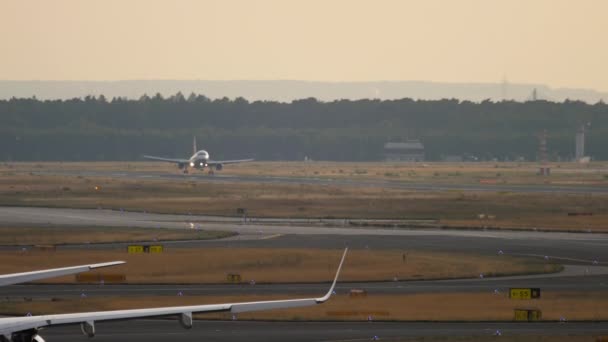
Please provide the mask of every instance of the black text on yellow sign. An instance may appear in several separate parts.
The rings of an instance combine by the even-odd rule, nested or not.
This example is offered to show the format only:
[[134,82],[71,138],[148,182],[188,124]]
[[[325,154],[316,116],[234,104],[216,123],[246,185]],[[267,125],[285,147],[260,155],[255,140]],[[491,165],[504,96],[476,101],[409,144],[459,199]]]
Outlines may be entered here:
[[127,250],[129,254],[148,253],[161,253],[165,250],[164,249],[162,245],[129,245],[127,249]]
[[133,254],[142,253],[144,252],[144,250],[143,246],[139,245],[129,245],[127,250],[129,254]]
[[524,300],[536,299],[540,298],[541,293],[540,288],[511,288],[509,294],[509,298],[513,299]]
[[536,321],[540,321],[542,318],[542,313],[540,310],[534,309],[515,309],[514,312],[514,320],[517,321],[530,321],[528,322]]
[[227,274],[227,281],[231,283],[240,283],[242,280],[242,278],[240,274]]

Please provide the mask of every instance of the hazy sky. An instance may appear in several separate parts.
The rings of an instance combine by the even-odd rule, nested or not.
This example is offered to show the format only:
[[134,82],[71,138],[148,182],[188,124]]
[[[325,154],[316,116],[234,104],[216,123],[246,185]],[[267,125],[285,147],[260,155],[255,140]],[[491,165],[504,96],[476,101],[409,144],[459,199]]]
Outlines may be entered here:
[[118,0],[0,0],[0,80],[110,80],[133,79],[196,79],[217,80],[240,79],[286,79],[332,81],[415,80],[458,82],[499,82],[505,76],[511,82],[542,83],[557,87],[582,87],[608,91],[608,0],[377,0],[373,1],[343,0],[222,0],[214,1],[194,0],[140,1]]

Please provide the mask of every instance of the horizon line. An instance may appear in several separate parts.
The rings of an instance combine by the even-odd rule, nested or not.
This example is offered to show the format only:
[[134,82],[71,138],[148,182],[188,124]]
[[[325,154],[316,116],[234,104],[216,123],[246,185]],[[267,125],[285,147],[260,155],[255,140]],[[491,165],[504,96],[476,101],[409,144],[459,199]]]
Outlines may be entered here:
[[136,78],[132,79],[123,79],[105,80],[99,79],[95,80],[73,79],[75,80],[65,79],[26,79],[22,80],[16,79],[0,79],[0,82],[38,82],[42,83],[61,82],[103,83],[126,82],[172,82],[176,81],[183,82],[289,82],[312,83],[345,84],[385,83],[423,83],[434,84],[457,85],[500,85],[504,84],[509,85],[546,87],[553,90],[581,90],[594,91],[600,93],[608,93],[608,90],[603,90],[591,87],[571,86],[556,86],[545,83],[535,82],[515,82],[509,81],[505,82],[501,81],[494,82],[474,81],[444,81],[422,80],[359,80],[351,81],[317,80],[289,79],[190,79],[168,78],[159,78],[139,79]]

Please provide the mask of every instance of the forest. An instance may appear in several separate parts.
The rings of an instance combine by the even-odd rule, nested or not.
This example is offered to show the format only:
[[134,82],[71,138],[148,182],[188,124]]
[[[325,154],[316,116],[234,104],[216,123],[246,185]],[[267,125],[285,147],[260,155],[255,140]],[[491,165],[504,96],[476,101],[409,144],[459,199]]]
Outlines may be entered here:
[[343,100],[324,102],[309,98],[287,102],[259,101],[250,102],[243,98],[211,99],[203,95],[178,93],[169,97],[143,95],[140,99],[112,98],[90,96],[65,100],[39,100],[35,98],[15,98],[0,101],[0,161],[36,161],[140,160],[143,153],[171,157],[189,157],[192,151],[191,143],[193,135],[197,137],[199,148],[209,150],[213,159],[252,157],[258,160],[302,160],[306,157],[316,160],[351,161],[382,161],[384,143],[417,139],[424,143],[427,161],[441,160],[447,156],[474,156],[482,160],[537,160],[539,134],[546,129],[548,154],[551,160],[568,160],[573,159],[575,132],[582,125],[587,125],[586,154],[597,160],[608,160],[608,105],[602,102],[591,104],[578,101],[553,102],[541,100],[524,102],[487,100],[478,103],[453,99],[437,100]]

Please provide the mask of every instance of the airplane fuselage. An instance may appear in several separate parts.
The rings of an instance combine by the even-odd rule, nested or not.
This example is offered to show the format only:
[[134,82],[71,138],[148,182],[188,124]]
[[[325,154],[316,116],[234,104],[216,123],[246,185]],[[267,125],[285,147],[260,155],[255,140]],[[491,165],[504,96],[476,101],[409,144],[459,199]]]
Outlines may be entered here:
[[183,170],[184,173],[188,173],[189,168],[201,170],[208,168],[210,174],[213,174],[215,170],[219,171],[223,169],[223,164],[233,164],[251,161],[254,159],[226,160],[211,160],[209,153],[205,150],[198,150],[196,147],[196,139],[193,137],[193,154],[190,158],[186,159],[166,158],[157,156],[143,155],[144,158],[160,161],[175,163],[180,170]]
[[199,150],[201,151],[198,151],[190,157],[189,162],[189,166],[193,168],[199,169],[203,169],[208,166],[208,162],[210,157],[208,152],[204,150]]

